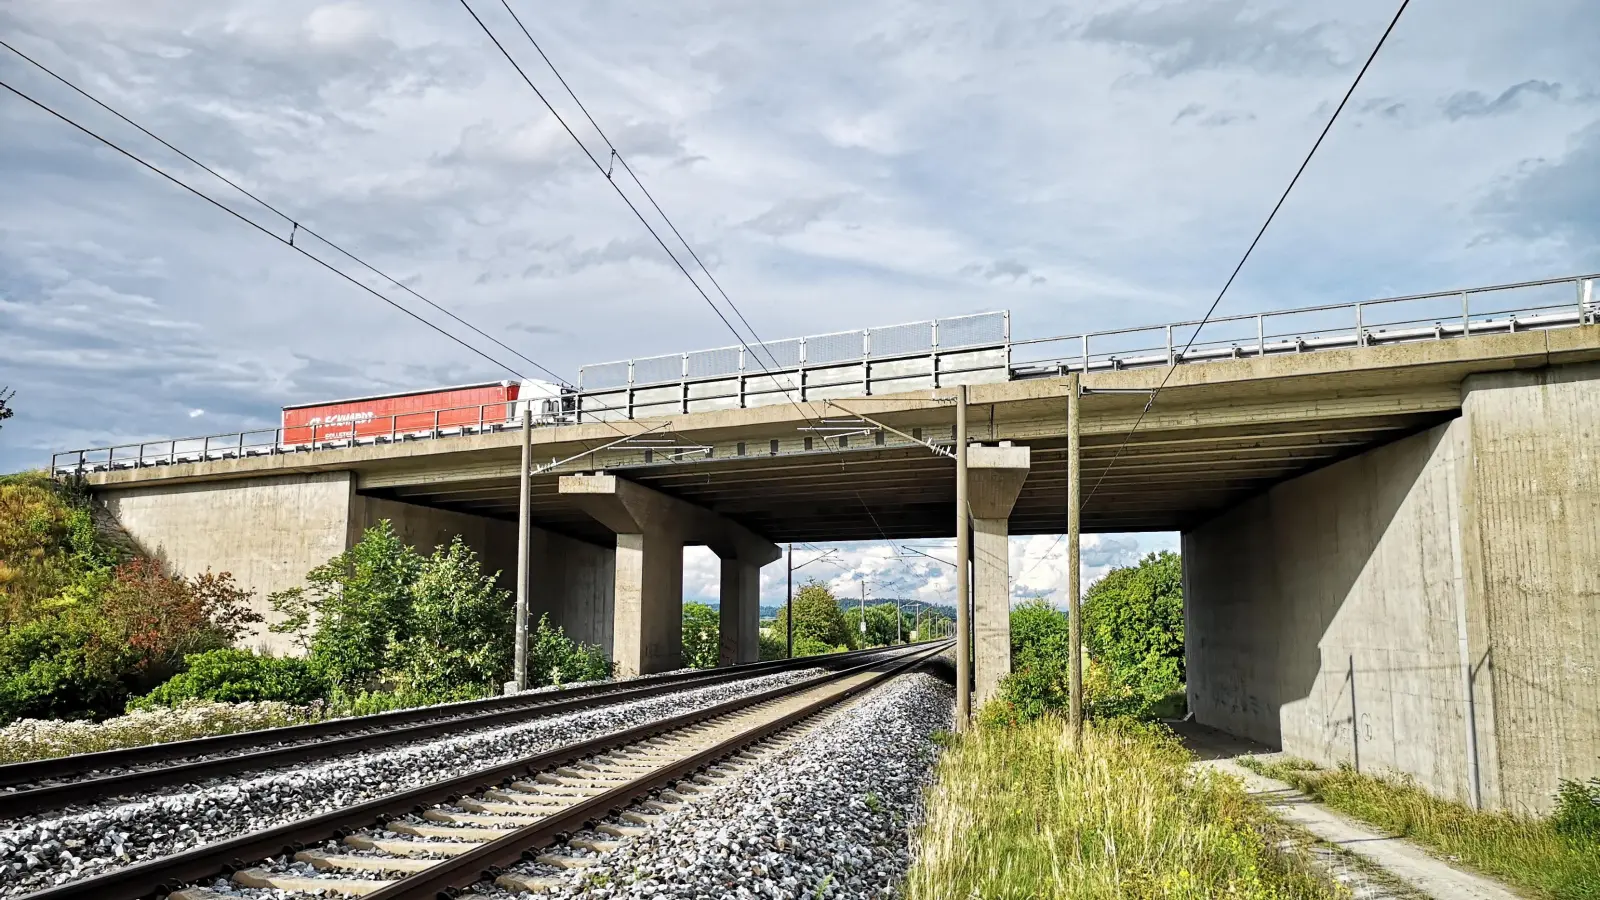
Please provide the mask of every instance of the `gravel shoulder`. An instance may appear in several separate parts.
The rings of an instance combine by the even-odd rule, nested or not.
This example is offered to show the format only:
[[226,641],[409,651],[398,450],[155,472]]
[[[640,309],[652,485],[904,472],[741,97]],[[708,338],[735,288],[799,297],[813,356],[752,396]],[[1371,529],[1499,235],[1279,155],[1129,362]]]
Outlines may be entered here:
[[[705,801],[670,815],[649,833],[631,840],[545,897],[646,898],[886,898],[896,896],[910,859],[910,837],[938,750],[932,734],[951,727],[953,689],[935,677],[922,672],[901,676],[836,712],[811,733]],[[487,891],[486,896],[513,897],[510,893]],[[531,865],[528,874],[548,874]]]

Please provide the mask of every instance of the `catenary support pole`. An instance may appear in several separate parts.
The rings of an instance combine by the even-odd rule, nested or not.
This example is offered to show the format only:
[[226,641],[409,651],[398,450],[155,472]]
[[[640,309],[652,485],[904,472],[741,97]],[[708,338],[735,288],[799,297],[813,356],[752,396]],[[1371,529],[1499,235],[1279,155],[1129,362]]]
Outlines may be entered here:
[[969,566],[969,545],[967,419],[968,389],[965,384],[956,387],[956,424],[955,428],[956,458],[956,640],[957,698],[955,725],[958,732],[968,730],[971,714],[971,632]]
[[794,659],[794,621],[792,577],[793,573],[793,543],[787,545],[786,603],[786,643],[787,649],[786,658]]
[[1070,726],[1075,739],[1081,732],[1083,720],[1082,633],[1080,594],[1080,486],[1081,477],[1080,454],[1080,379],[1077,374],[1069,377],[1067,410],[1068,428],[1067,471],[1067,591],[1069,624],[1070,690]]
[[531,401],[522,409],[521,464],[519,475],[518,543],[518,572],[516,581],[514,675],[516,689],[520,691],[528,689],[527,654],[531,542],[531,481],[532,455],[531,436],[532,426]]

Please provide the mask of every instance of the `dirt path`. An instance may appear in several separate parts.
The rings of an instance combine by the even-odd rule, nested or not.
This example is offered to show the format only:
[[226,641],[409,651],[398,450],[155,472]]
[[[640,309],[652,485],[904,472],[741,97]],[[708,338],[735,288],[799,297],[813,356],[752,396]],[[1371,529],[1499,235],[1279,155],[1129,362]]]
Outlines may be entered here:
[[1196,766],[1213,769],[1241,779],[1247,792],[1272,810],[1284,823],[1316,839],[1308,849],[1362,900],[1412,900],[1417,897],[1438,900],[1519,900],[1519,895],[1498,882],[1451,865],[1412,842],[1344,816],[1315,801],[1288,784],[1252,772],[1235,761],[1240,756],[1254,755],[1270,758],[1276,754],[1269,748],[1191,723],[1178,723],[1173,726],[1197,757]]

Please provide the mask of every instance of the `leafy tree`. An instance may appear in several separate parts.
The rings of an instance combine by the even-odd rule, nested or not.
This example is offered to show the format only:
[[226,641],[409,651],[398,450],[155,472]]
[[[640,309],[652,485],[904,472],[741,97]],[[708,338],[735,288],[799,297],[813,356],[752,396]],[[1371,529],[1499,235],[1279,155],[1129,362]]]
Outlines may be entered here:
[[509,592],[497,587],[495,576],[483,574],[476,554],[457,535],[448,546],[438,548],[422,562],[412,583],[404,637],[392,650],[395,679],[411,690],[432,694],[461,690],[470,686],[485,694],[511,674],[515,643],[513,602]]
[[761,629],[758,636],[759,646],[759,660],[764,661],[784,660],[787,656],[787,636],[779,633],[771,627]]
[[994,708],[984,710],[989,721],[1025,722],[1038,718],[1050,710],[1066,708],[1070,702],[1070,635],[1068,617],[1041,597],[1015,605],[1010,614],[1012,672],[1002,682]]
[[15,410],[10,404],[15,395],[15,391],[5,386],[0,386],[0,422],[10,418],[14,415]]
[[306,574],[307,588],[276,593],[268,599],[284,619],[268,628],[276,633],[299,634],[313,667],[334,686],[353,691],[371,685],[393,660],[393,648],[410,639],[411,588],[422,571],[425,560],[397,536],[387,519],[365,531],[360,542]]
[[682,628],[683,661],[685,666],[702,669],[715,667],[720,662],[720,615],[718,610],[699,602],[688,602],[683,605]]
[[187,656],[230,646],[246,633],[249,624],[260,622],[262,617],[248,609],[249,592],[238,587],[229,573],[215,574],[209,571],[189,579],[167,575],[156,561],[141,557],[116,567],[100,600],[100,614],[105,620],[107,631],[137,655],[141,679],[153,686],[180,670]]
[[1181,559],[1177,554],[1166,551],[1147,555],[1135,566],[1114,569],[1088,590],[1083,606],[1085,643],[1091,656],[1105,667],[1108,679],[1141,712],[1182,687],[1184,680],[1184,636]]
[[[857,648],[857,633],[850,630],[837,600],[825,584],[811,578],[799,588],[794,597],[795,644],[797,656],[801,655],[800,648],[803,637],[825,646],[852,649]],[[780,609],[774,625],[775,634],[786,635],[788,620],[788,608]]]
[[[910,621],[901,616],[894,603],[883,603],[867,606],[865,611],[867,627],[863,641],[860,625],[862,618],[861,610],[857,607],[843,610],[847,632],[857,636],[858,643],[862,643],[866,646],[886,646],[896,642],[897,637],[903,639],[910,631]],[[897,636],[895,619],[901,617],[900,629]]]

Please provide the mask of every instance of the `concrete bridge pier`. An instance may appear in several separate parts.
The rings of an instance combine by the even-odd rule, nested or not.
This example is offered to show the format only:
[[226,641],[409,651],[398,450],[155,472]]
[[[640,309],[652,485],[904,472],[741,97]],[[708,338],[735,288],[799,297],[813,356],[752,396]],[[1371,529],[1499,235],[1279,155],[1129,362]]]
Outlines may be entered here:
[[737,557],[721,559],[719,666],[759,661],[759,631],[760,565]]
[[711,547],[723,561],[720,662],[755,660],[757,653],[759,567],[780,557],[779,548],[723,516],[610,474],[562,476],[558,491],[592,518],[617,534],[611,655],[620,675],[652,674],[682,667],[682,551],[686,544],[702,544]]
[[1010,632],[1009,516],[1030,470],[1030,448],[1004,443],[998,446],[974,446],[968,449],[969,506],[971,510],[974,572],[974,708],[981,705],[996,694],[1000,680],[1010,672],[1011,637]]

